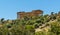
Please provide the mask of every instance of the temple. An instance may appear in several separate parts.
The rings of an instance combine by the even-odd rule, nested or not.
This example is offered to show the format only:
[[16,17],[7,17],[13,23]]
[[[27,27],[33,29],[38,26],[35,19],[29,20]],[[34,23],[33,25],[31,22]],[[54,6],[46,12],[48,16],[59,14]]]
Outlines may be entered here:
[[34,10],[31,12],[17,12],[17,18],[20,19],[25,17],[26,16],[30,17],[34,16],[38,16],[44,13],[43,12],[42,10]]

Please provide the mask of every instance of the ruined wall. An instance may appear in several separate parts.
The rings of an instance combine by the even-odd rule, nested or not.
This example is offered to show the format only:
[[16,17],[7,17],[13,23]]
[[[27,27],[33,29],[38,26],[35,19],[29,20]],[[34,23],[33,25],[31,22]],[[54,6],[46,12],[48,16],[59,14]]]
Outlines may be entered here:
[[30,17],[35,16],[37,16],[44,13],[43,12],[42,10],[34,10],[31,12],[19,12],[17,13],[17,17],[18,19],[23,18],[26,16]]

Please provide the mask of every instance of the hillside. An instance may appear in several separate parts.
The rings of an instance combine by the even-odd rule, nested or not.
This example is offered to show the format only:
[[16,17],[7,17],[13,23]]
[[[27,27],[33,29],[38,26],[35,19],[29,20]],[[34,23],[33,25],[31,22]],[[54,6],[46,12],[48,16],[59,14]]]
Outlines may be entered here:
[[38,16],[28,17],[26,16],[22,19],[8,20],[4,20],[4,18],[0,19],[0,35],[60,35],[60,12],[58,13],[53,13],[52,11],[51,15],[45,14],[47,15],[42,15]]

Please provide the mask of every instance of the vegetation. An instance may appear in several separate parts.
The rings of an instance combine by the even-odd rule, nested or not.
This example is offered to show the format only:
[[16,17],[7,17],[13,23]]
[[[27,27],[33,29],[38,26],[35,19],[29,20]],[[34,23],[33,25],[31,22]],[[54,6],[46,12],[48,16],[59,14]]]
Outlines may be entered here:
[[29,18],[25,16],[26,17],[22,19],[10,20],[4,20],[4,18],[0,19],[0,35],[60,35],[60,11],[59,13],[55,13],[55,15],[52,11],[51,15],[47,15],[49,14],[45,15],[35,16]]

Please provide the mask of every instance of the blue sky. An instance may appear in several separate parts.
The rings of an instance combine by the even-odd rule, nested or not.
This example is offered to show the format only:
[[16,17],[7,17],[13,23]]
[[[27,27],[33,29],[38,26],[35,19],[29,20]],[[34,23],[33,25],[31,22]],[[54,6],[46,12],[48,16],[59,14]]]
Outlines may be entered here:
[[16,19],[17,17],[17,13],[16,15],[17,12],[22,11],[30,12],[30,11],[39,9],[44,11],[44,14],[50,14],[52,12],[58,13],[56,12],[60,11],[60,0],[0,0],[0,18],[11,19]]

